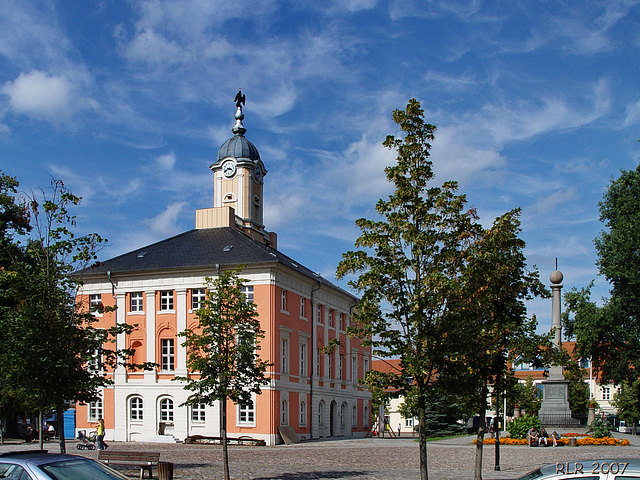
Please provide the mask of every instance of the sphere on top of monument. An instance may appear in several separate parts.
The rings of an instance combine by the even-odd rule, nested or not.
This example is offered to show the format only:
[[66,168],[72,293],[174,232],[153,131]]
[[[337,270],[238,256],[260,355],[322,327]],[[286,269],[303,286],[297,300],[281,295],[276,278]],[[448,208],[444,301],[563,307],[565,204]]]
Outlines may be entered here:
[[549,278],[552,284],[560,284],[563,280],[563,275],[561,271],[556,270],[551,273]]

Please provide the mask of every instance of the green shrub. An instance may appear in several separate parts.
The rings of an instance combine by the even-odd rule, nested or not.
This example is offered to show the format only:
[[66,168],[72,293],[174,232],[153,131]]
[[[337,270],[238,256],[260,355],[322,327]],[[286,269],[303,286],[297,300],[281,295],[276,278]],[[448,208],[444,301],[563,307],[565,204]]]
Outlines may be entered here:
[[607,420],[604,420],[598,417],[594,419],[594,420],[589,426],[587,433],[591,433],[592,438],[596,438],[611,437],[611,433],[610,426]]
[[531,429],[532,426],[535,426],[538,431],[540,430],[540,422],[537,416],[526,414],[526,415],[513,419],[512,421],[507,423],[507,430],[510,434],[510,438],[517,439],[526,439],[527,432]]

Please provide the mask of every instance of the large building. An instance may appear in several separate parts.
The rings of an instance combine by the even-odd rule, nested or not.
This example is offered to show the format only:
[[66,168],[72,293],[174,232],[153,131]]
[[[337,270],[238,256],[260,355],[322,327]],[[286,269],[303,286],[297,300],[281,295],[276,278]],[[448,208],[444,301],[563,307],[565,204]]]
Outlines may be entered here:
[[[98,327],[106,327],[124,323],[135,326],[130,334],[117,336],[116,348],[135,348],[134,363],[153,362],[158,367],[149,371],[131,371],[121,367],[107,373],[114,385],[105,388],[99,401],[76,407],[76,429],[89,431],[98,418],[105,417],[106,440],[174,442],[193,435],[219,436],[219,405],[181,406],[191,394],[173,377],[187,375],[187,353],[178,334],[198,324],[195,313],[204,297],[205,277],[214,277],[224,270],[244,266],[241,275],[246,279],[245,294],[255,303],[265,337],[261,343],[260,355],[273,364],[269,371],[270,382],[250,405],[228,405],[228,436],[247,436],[264,440],[271,445],[281,442],[279,426],[292,427],[300,438],[365,436],[370,428],[371,395],[358,383],[370,366],[370,349],[345,334],[357,298],[278,251],[276,234],[265,231],[263,223],[263,179],[267,171],[257,149],[244,135],[242,104],[245,98],[239,94],[236,99],[234,135],[221,146],[212,165],[214,199],[212,208],[196,210],[196,228],[176,236],[113,258],[83,272],[80,300],[90,305],[118,307],[99,318]],[[339,347],[327,354],[321,349],[334,339],[339,339]]]

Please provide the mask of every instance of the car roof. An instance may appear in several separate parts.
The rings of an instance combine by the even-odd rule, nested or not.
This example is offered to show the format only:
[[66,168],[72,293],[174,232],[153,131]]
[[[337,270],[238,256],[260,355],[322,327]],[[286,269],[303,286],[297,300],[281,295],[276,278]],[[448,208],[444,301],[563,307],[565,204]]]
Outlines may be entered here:
[[0,453],[0,463],[31,464],[40,465],[60,461],[79,459],[86,460],[86,457],[76,455],[55,453],[50,453],[46,450],[24,450],[20,451],[16,451]]
[[[635,473],[640,472],[640,459],[636,458],[606,458],[604,459],[584,459],[568,460],[564,462],[558,462],[545,465],[520,478],[542,479],[549,478],[554,478],[557,476],[581,475],[592,472],[593,467],[597,465],[595,473],[608,473],[602,470],[602,465],[622,464],[626,464],[625,469],[626,473]],[[583,472],[578,471],[583,468]],[[579,464],[579,468],[575,467]],[[533,476],[534,472],[537,475]]]

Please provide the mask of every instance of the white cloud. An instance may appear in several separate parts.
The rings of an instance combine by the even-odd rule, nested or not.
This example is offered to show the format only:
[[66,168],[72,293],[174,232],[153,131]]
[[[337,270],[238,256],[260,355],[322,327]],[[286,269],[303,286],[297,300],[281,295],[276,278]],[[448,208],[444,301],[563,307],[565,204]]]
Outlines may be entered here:
[[16,79],[5,83],[0,89],[0,93],[8,97],[10,109],[15,113],[28,116],[36,119],[49,121],[55,124],[59,124],[69,120],[76,111],[87,109],[97,109],[98,105],[95,101],[81,96],[76,85],[63,75],[50,75],[41,71],[32,71],[28,73],[20,73]]
[[541,215],[552,215],[556,212],[560,211],[563,205],[572,200],[578,198],[578,191],[574,188],[570,188],[564,191],[556,191],[547,195],[544,191],[545,195],[537,200],[535,204],[531,206],[531,209]]
[[53,119],[61,115],[65,117],[69,115],[71,110],[72,85],[66,78],[59,76],[51,76],[39,71],[33,71],[27,74],[22,73],[12,82],[6,82],[0,90],[1,93],[9,97],[10,105],[15,112],[38,118]]
[[144,31],[137,33],[130,43],[125,47],[124,52],[125,57],[130,61],[134,63],[165,64],[170,64],[179,63],[185,61],[186,52],[174,42],[168,41],[163,35],[146,28]]
[[176,157],[174,153],[175,152],[171,152],[166,154],[161,155],[156,158],[156,162],[162,170],[169,171],[173,170],[176,161]]
[[168,205],[165,210],[155,217],[148,219],[142,221],[142,224],[147,227],[154,237],[165,238],[181,231],[178,221],[182,212],[188,206],[188,202],[175,202]]

